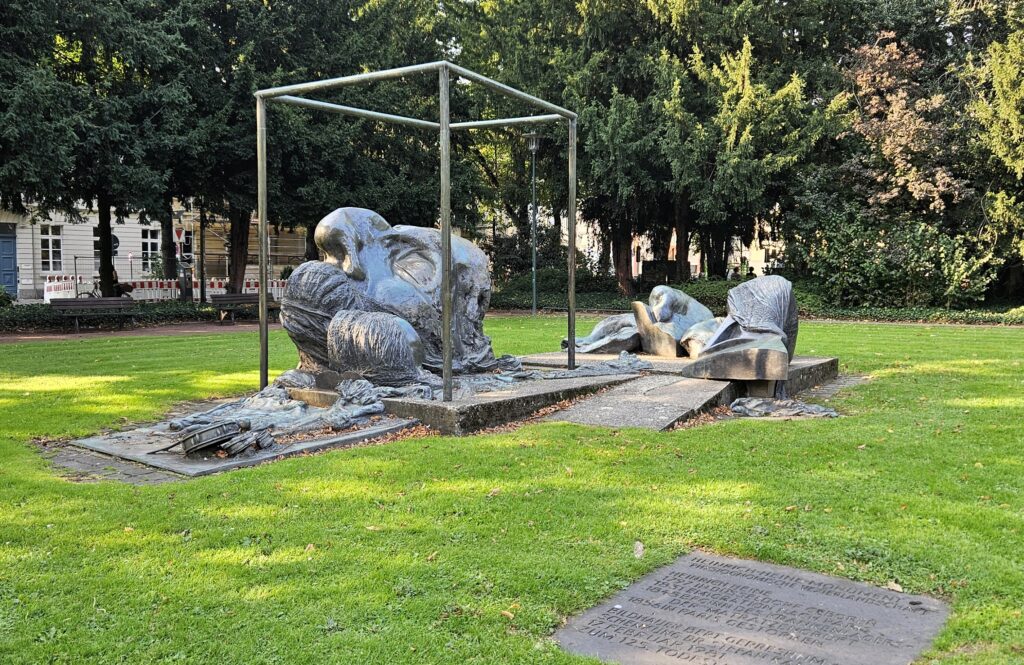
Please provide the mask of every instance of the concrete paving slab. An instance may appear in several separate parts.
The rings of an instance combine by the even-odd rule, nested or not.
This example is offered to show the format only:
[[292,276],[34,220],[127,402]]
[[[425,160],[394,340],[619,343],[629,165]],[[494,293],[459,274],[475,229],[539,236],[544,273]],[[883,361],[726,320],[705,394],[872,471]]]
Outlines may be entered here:
[[108,480],[123,482],[134,485],[153,484],[181,480],[182,476],[106,455],[74,446],[57,443],[48,445],[42,454],[57,469],[69,473],[79,481]]
[[637,378],[636,374],[560,379],[546,379],[526,381],[507,389],[480,393],[448,402],[411,398],[384,398],[386,413],[405,418],[413,418],[445,434],[461,435],[477,430],[510,422],[530,415],[540,409],[560,402],[596,392],[604,388],[621,384]]
[[944,625],[950,611],[944,603],[928,596],[912,595],[789,567],[693,552],[665,567],[655,570],[601,604],[573,618],[553,636],[566,651],[607,662],[652,665],[699,663],[703,665],[766,665],[770,663],[833,665],[907,665],[925,650]]
[[736,396],[736,385],[730,382],[683,378],[671,375],[657,374],[644,377],[616,387],[596,396],[577,403],[547,418],[547,420],[605,427],[635,427],[662,431],[670,428],[677,423],[700,413],[731,402]]
[[343,448],[396,432],[416,424],[415,419],[403,418],[389,418],[380,423],[363,429],[328,437],[307,440],[285,445],[276,445],[270,448],[235,457],[219,458],[215,456],[183,456],[179,449],[163,452],[153,452],[172,443],[177,435],[144,428],[123,432],[116,432],[70,442],[71,445],[190,477],[196,477],[259,464],[268,461],[331,448]]
[[802,399],[815,399],[822,400],[826,402],[833,398],[841,391],[847,388],[858,386],[868,382],[869,376],[846,374],[826,382],[817,384],[801,392],[799,396]]

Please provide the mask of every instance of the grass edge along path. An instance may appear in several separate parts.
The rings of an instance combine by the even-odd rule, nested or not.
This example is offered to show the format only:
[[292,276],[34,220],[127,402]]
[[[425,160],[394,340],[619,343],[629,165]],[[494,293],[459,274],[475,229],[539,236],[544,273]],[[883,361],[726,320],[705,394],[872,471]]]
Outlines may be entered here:
[[[153,417],[178,400],[241,393],[256,383],[254,334],[216,334],[200,339],[155,337],[5,345],[0,354],[0,662],[451,663],[583,663],[556,648],[548,637],[565,614],[577,613],[694,546],[948,598],[955,612],[923,663],[1024,663],[1024,501],[1022,329],[807,323],[800,329],[800,353],[841,356],[844,371],[870,373],[874,379],[833,401],[848,416],[836,421],[732,421],[665,434],[542,423],[499,435],[420,439],[289,460],[208,478],[143,488],[114,483],[73,484],[52,472],[27,441],[35,437],[76,437],[125,421]],[[487,324],[498,352],[523,353],[553,348],[562,333],[562,320],[500,317]],[[284,334],[274,333],[270,352],[273,373],[294,365],[294,350]],[[636,540],[646,545],[643,559],[633,557]]]

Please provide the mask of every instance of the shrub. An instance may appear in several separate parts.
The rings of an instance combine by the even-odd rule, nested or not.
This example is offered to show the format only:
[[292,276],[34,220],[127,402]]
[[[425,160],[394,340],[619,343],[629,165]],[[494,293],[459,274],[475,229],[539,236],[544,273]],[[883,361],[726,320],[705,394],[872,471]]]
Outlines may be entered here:
[[[532,253],[529,235],[514,233],[510,235],[500,235],[485,245],[491,259],[491,269],[496,281],[506,282],[518,276],[529,275],[532,265]],[[567,260],[567,249],[561,243],[560,229],[547,225],[538,225],[537,256],[538,276],[541,270],[551,269],[555,271],[560,270],[564,273]],[[577,251],[577,269],[585,268],[585,261],[582,253]]]
[[5,308],[13,306],[13,299],[11,295],[7,293],[6,288],[0,284],[0,308]]
[[[538,293],[566,294],[568,289],[568,276],[566,267],[556,267],[539,268],[537,272],[537,281]],[[596,275],[588,270],[577,270],[576,277],[576,293],[607,293],[617,291],[617,282],[614,277]],[[505,293],[520,293],[531,294],[532,285],[531,274],[527,273],[514,277],[503,284],[498,285],[495,290]]]
[[995,276],[998,262],[992,258],[992,250],[965,236],[951,235],[924,221],[905,220],[888,224],[866,219],[856,212],[834,213],[821,216],[820,223],[804,242],[792,243],[787,249],[794,261],[807,267],[829,301],[843,306],[966,307],[978,303]]
[[[69,328],[69,319],[59,316],[49,304],[29,304],[0,309],[0,333],[25,332],[43,330],[63,330]],[[217,313],[211,305],[173,301],[161,301],[150,303],[139,303],[135,321],[140,324],[155,324],[206,320],[212,321],[217,319]],[[117,326],[118,322],[115,317],[97,318],[88,320],[89,327],[109,328]]]

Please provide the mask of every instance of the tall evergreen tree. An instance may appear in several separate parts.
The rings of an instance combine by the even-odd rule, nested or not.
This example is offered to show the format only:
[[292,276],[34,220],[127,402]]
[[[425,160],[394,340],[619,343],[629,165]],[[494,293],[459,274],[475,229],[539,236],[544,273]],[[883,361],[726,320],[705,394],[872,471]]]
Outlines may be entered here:
[[[59,210],[74,220],[82,203],[98,213],[99,271],[102,294],[114,295],[112,221],[138,211],[143,217],[158,208],[167,173],[150,158],[158,149],[165,114],[181,101],[180,91],[172,84],[155,82],[153,73],[167,66],[175,56],[174,31],[167,26],[170,19],[151,3],[134,0],[114,0],[100,5],[72,0],[50,4],[51,11],[29,11],[31,45],[15,59],[22,67],[5,75],[16,86],[25,82],[3,116],[15,136],[36,126],[61,140],[31,157],[25,151],[33,144],[15,146],[19,163],[31,162],[27,177],[5,179],[5,199],[15,208],[26,195],[32,198],[41,216]],[[50,112],[22,115],[9,109],[43,108],[55,100]],[[36,161],[48,158],[49,150],[54,151],[54,166],[38,167]]]

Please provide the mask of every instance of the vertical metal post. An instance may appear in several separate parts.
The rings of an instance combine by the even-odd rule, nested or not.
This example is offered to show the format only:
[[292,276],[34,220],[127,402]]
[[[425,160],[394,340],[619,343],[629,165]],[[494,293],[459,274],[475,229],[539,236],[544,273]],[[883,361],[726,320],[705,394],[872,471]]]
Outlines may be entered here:
[[532,266],[532,315],[536,317],[537,311],[537,206],[536,183],[536,147],[531,146],[532,161],[531,168],[532,194],[531,242]]
[[257,96],[256,105],[258,191],[257,207],[259,242],[259,327],[260,349],[260,390],[268,385],[268,284],[268,252],[267,193],[266,112],[265,101]]
[[576,119],[570,119],[569,123],[568,144],[568,169],[569,173],[568,194],[568,335],[569,341],[567,359],[568,370],[574,369],[576,365],[575,360],[575,318],[576,310],[575,275],[576,230],[576,187],[577,183],[576,172],[577,124]]
[[453,319],[451,273],[451,233],[450,146],[449,71],[448,65],[442,65],[439,70],[440,178],[440,211],[442,262],[441,296],[442,304],[443,379],[443,401],[451,401],[453,390],[452,363],[453,355],[452,332]]

